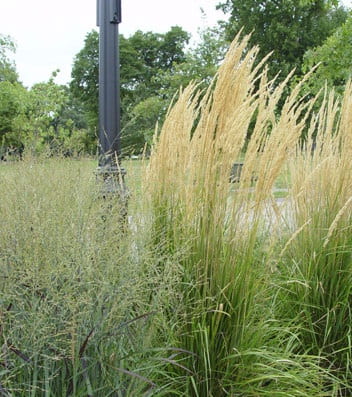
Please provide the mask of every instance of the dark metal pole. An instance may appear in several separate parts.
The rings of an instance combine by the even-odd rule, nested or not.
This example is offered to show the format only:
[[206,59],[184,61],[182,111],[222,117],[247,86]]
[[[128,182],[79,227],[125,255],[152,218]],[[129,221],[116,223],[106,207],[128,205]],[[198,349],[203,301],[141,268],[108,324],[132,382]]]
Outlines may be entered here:
[[121,21],[121,0],[97,0],[97,24],[100,28],[99,45],[99,155],[98,172],[102,177],[105,183],[103,188],[109,193],[121,193],[123,174],[121,170],[119,159],[121,153],[120,134],[120,65],[119,54],[118,25]]

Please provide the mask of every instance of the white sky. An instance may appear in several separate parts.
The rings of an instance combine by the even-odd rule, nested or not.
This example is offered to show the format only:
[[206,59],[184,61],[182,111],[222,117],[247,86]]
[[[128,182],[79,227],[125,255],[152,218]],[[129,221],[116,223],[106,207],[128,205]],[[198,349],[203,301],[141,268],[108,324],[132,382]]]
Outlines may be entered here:
[[[85,35],[90,31],[96,28],[96,0],[0,0],[0,33],[10,35],[15,41],[17,45],[17,51],[14,58],[20,78],[26,87],[35,83],[48,80],[52,71],[59,68],[61,72],[56,81],[64,84],[69,81],[74,56],[83,48]],[[137,30],[159,32],[167,32],[171,26],[179,25],[196,37],[198,27],[213,26],[219,19],[223,19],[223,14],[214,8],[221,0],[122,0],[122,22],[119,30],[127,37]],[[202,18],[201,7],[207,15],[206,19]]]

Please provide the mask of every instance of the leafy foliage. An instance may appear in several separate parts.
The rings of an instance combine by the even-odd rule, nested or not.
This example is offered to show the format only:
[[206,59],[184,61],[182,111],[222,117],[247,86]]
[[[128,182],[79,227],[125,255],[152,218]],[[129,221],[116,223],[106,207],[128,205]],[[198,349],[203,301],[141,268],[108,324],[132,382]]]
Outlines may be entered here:
[[0,34],[0,82],[4,81],[8,81],[12,83],[16,82],[18,80],[18,76],[16,70],[14,62],[8,57],[8,53],[15,53],[16,47],[14,41],[8,36]]
[[90,144],[82,132],[86,127],[85,121],[80,114],[80,107],[71,96],[68,87],[56,84],[54,80],[57,70],[48,81],[36,84],[28,90],[18,83],[12,83],[8,81],[0,82],[0,137],[3,150],[16,149],[21,151],[26,150],[36,153],[46,150],[70,153],[90,150]]
[[[130,37],[120,36],[121,81],[120,79],[123,154],[142,151],[146,143],[151,143],[157,122],[162,123],[167,109],[172,98],[181,86],[186,86],[191,80],[196,79],[204,84],[214,75],[227,46],[222,37],[222,32],[215,29],[209,29],[201,33],[201,40],[197,47],[185,50],[191,36],[177,25],[164,34],[138,31]],[[7,77],[1,89],[3,102],[0,106],[0,131],[3,147],[25,148],[33,152],[40,152],[46,149],[70,153],[77,151],[94,152],[97,144],[98,107],[99,36],[95,30],[87,34],[84,46],[75,58],[72,73],[72,81],[69,87],[62,86],[55,84],[56,70],[48,81],[36,84],[29,90]],[[15,49],[13,42],[5,36],[2,41],[2,59],[7,62],[6,52]]]
[[231,17],[225,25],[227,36],[230,40],[243,26],[244,33],[252,33],[250,44],[260,46],[260,53],[259,60],[272,51],[270,66],[270,78],[280,73],[278,81],[283,80],[292,69],[296,68],[297,73],[301,75],[301,66],[305,52],[309,49],[321,45],[327,37],[331,35],[347,18],[347,11],[344,7],[334,6],[325,0],[304,1],[298,0],[268,0],[264,1],[258,0],[225,0],[217,6]]
[[99,35],[95,30],[86,35],[84,47],[77,55],[74,61],[72,72],[72,81],[70,85],[70,89],[74,97],[82,103],[87,114],[88,124],[92,129],[96,128],[98,121],[98,87],[99,65]]
[[320,46],[307,51],[304,57],[304,61],[303,66],[304,70],[308,70],[315,65],[319,63],[321,64],[307,84],[306,90],[315,94],[327,83],[329,87],[334,87],[338,93],[342,94],[345,86],[352,73],[351,65],[352,53],[352,16],[350,16],[344,24],[336,30],[334,34],[325,40],[325,42]]
[[[121,87],[122,127],[129,125],[128,135],[134,138],[125,140],[124,146],[131,145],[131,149],[144,147],[144,131],[150,130],[150,115],[146,113],[145,120],[138,109],[134,110],[135,106],[149,98],[157,96],[161,88],[162,80],[155,78],[160,72],[172,70],[176,64],[185,61],[185,46],[188,42],[190,36],[179,27],[174,27],[164,34],[138,31],[127,39],[122,34],[120,37]],[[99,52],[98,48],[99,38],[97,31],[93,31],[87,34],[84,47],[77,55],[73,66],[71,88],[73,95],[83,102],[89,117],[90,128],[96,128],[98,121],[98,84]],[[153,102],[147,100],[147,104]]]
[[9,145],[17,146],[20,144],[19,139],[14,133],[16,130],[20,120],[25,111],[25,104],[27,97],[27,91],[18,83],[12,83],[9,81],[0,81],[0,144],[3,146],[11,146]]
[[[122,144],[124,153],[138,152],[142,150],[145,144],[150,142],[157,121],[162,122],[170,101],[180,87],[188,84],[191,80],[208,81],[214,74],[227,46],[222,37],[222,32],[215,29],[209,29],[201,33],[200,43],[193,49],[185,50],[190,38],[189,34],[176,25],[164,34],[138,31],[128,38],[120,35],[120,60],[121,64],[120,79],[121,104]],[[98,118],[98,47],[99,39],[97,31],[91,31],[86,37],[84,48],[77,55],[74,62],[72,73],[71,89],[74,96],[83,103],[89,118],[89,125],[91,129],[97,128]]]
[[215,74],[220,64],[223,59],[228,48],[229,44],[224,37],[224,31],[221,25],[213,28],[209,28],[199,31],[199,41],[195,47],[188,49],[184,62],[177,64],[172,73],[161,73],[156,78],[164,80],[164,89],[163,94],[171,98],[179,88],[187,86],[191,81],[195,81],[203,87],[207,86]]

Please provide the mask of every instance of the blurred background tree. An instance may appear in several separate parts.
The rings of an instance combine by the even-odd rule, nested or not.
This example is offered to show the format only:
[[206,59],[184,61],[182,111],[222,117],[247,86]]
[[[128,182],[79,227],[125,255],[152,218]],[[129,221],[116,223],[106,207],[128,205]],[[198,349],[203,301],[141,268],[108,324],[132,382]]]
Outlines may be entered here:
[[16,71],[16,67],[14,62],[9,58],[9,53],[14,54],[16,50],[16,46],[13,40],[10,36],[5,36],[7,35],[0,34],[0,82],[5,81],[12,83],[18,82],[18,75]]
[[[163,107],[162,103],[164,98],[159,96],[164,84],[163,80],[156,77],[160,74],[165,72],[172,73],[176,65],[185,61],[185,48],[189,41],[189,34],[179,27],[173,27],[164,34],[138,31],[128,38],[120,34],[121,90],[121,124],[123,129],[122,142],[125,153],[140,152],[146,141],[145,137],[154,126]],[[99,59],[99,35],[95,30],[86,35],[84,47],[75,58],[72,71],[72,80],[70,86],[73,96],[83,104],[87,117],[89,129],[97,131],[98,124],[98,81]]]
[[319,46],[347,20],[348,10],[337,2],[333,3],[329,0],[230,0],[226,0],[218,4],[217,8],[222,10],[229,18],[227,22],[223,23],[227,39],[231,40],[242,27],[244,34],[252,33],[250,45],[259,45],[260,49],[259,59],[272,52],[269,62],[270,66],[269,75],[272,79],[279,73],[278,82],[284,79],[291,70],[296,69],[296,74],[301,76],[304,54],[308,50]]
[[352,16],[351,14],[343,25],[342,25],[329,37],[319,46],[309,50],[305,53],[303,61],[303,71],[308,71],[315,65],[321,63],[305,87],[306,93],[316,94],[326,83],[329,88],[334,88],[338,94],[342,94],[345,85],[348,79],[352,78]]
[[[170,102],[179,89],[195,79],[201,88],[211,80],[222,60],[230,42],[239,31],[252,34],[250,45],[260,45],[260,58],[271,52],[269,77],[274,78],[277,74],[279,83],[294,67],[296,81],[315,64],[322,63],[304,88],[306,94],[313,95],[326,84],[340,92],[351,74],[352,32],[351,11],[336,0],[219,0],[217,8],[222,10],[225,18],[215,26],[199,31],[199,38],[190,44],[191,35],[176,25],[165,33],[144,32],[138,31],[128,37],[120,35],[122,151],[124,155],[139,154],[152,140],[156,124],[161,125]],[[44,151],[59,152],[69,155],[76,153],[96,154],[97,145],[98,105],[99,36],[97,31],[90,31],[86,36],[83,47],[74,58],[70,85],[56,85],[55,80],[58,71],[54,71],[49,81],[39,83],[28,89],[23,86],[19,80],[15,64],[11,59],[16,49],[14,39],[0,33],[0,145],[2,153],[8,148],[16,148],[21,151],[29,150],[35,153]]]
[[[180,86],[186,86],[191,80],[208,81],[215,73],[228,45],[223,38],[222,29],[208,29],[200,33],[200,40],[195,47],[188,47],[190,35],[181,28],[176,26],[164,34],[138,31],[128,38],[120,35],[121,85],[121,105],[122,145],[124,154],[140,153],[146,144],[151,141],[157,121],[162,122],[171,99]],[[72,80],[70,86],[73,96],[83,104],[87,117],[89,128],[96,131],[98,124],[98,72],[99,56],[98,51],[99,39],[97,31],[93,31],[87,34],[84,47],[77,55],[74,61],[72,72]]]

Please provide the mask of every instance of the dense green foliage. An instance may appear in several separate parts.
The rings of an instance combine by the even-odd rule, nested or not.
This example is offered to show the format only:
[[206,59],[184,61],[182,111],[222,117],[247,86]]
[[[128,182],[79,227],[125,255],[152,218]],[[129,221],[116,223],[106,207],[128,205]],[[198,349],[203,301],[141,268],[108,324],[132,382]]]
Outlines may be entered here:
[[[76,152],[94,153],[97,143],[98,113],[98,91],[99,35],[95,30],[87,34],[84,46],[75,58],[72,73],[72,81],[68,87],[60,86],[55,83],[56,70],[49,81],[36,84],[27,90],[17,80],[14,63],[8,59],[7,52],[16,50],[13,42],[7,37],[1,37],[0,48],[0,61],[3,66],[3,77],[0,81],[1,100],[0,109],[0,133],[2,152],[15,149],[20,151],[29,150],[33,152],[52,151],[60,151],[68,154]],[[174,27],[164,34],[138,31],[130,37],[120,36],[121,82],[122,145],[124,154],[140,153],[146,144],[151,142],[157,120],[161,123],[171,100],[181,85],[185,86],[193,79],[206,82],[213,76],[226,48],[221,32],[209,29],[201,33],[201,41],[196,47],[186,50],[190,35],[179,27]]]
[[242,27],[244,33],[252,33],[251,45],[260,45],[260,59],[272,52],[270,59],[270,78],[280,73],[279,80],[284,79],[291,70],[296,68],[297,73],[301,75],[301,66],[305,52],[310,49],[322,44],[326,38],[332,34],[347,18],[347,10],[340,6],[331,6],[330,2],[325,0],[304,1],[298,0],[268,0],[264,1],[256,0],[227,0],[222,2],[217,6],[230,16],[225,25],[227,36],[230,40]]
[[[170,101],[181,85],[186,86],[191,79],[205,80],[213,76],[217,66],[224,53],[225,45],[222,40],[219,33],[214,30],[208,30],[202,33],[201,42],[193,49],[185,50],[190,38],[188,33],[176,26],[164,34],[139,31],[127,38],[120,34],[121,89],[122,135],[122,145],[125,153],[140,152],[143,148],[146,142],[150,142],[157,121],[161,122],[164,116]],[[87,34],[84,47],[77,55],[73,64],[71,88],[73,95],[84,104],[88,117],[90,128],[96,128],[98,116],[98,50],[99,38],[96,30]]]
[[86,123],[80,112],[80,106],[71,96],[68,87],[56,84],[54,80],[56,71],[48,82],[39,83],[27,90],[19,83],[12,83],[8,81],[0,82],[0,138],[3,151],[14,151],[19,153],[25,150],[37,153],[45,151],[72,154],[76,152],[90,152],[92,143],[88,140],[85,131]]
[[25,111],[25,107],[24,103],[27,97],[27,91],[18,83],[12,83],[8,81],[0,81],[0,88],[0,141],[3,146],[12,146],[19,147],[21,139],[17,135],[17,129],[21,122],[21,119]]
[[[189,38],[188,34],[179,27],[175,27],[165,34],[158,34],[150,32],[145,33],[138,31],[128,39],[120,34],[121,89],[121,100],[122,128],[126,127],[123,134],[123,147],[128,147],[139,150],[144,146],[145,136],[153,129],[161,109],[165,104],[158,98],[158,94],[162,87],[162,80],[155,77],[162,72],[174,69],[176,63],[184,61],[184,50]],[[99,58],[99,35],[95,30],[86,35],[84,48],[77,55],[73,64],[71,88],[73,95],[82,101],[89,116],[90,129],[97,128],[98,118],[98,80]],[[139,109],[148,107],[147,112],[141,113]]]
[[310,93],[315,94],[327,83],[330,88],[334,87],[339,94],[342,94],[346,83],[352,74],[351,62],[352,56],[352,18],[350,15],[345,23],[336,30],[334,34],[327,38],[322,45],[307,51],[304,57],[304,61],[303,68],[307,71],[316,64],[320,63],[320,65],[308,83],[306,89]]
[[11,38],[0,33],[0,82],[4,81],[8,81],[12,83],[16,82],[18,79],[18,77],[15,66],[8,56],[8,53],[14,53],[16,48],[15,44]]
[[[228,17],[227,21],[201,31],[197,43],[189,47],[190,35],[178,26],[172,27],[166,34],[138,31],[129,37],[120,36],[122,151],[124,155],[139,154],[152,140],[157,123],[161,125],[171,101],[181,86],[185,87],[190,81],[195,80],[203,87],[211,80],[223,58],[226,50],[235,33],[242,29],[244,33],[252,32],[250,44],[260,45],[259,59],[272,52],[268,66],[268,75],[270,79],[278,74],[276,84],[284,79],[288,72],[295,68],[296,81],[315,64],[320,62],[321,66],[304,86],[305,95],[316,94],[326,82],[340,93],[350,74],[349,62],[351,51],[351,21],[347,9],[340,5],[340,1],[318,0],[270,0],[262,2],[257,0],[219,0],[218,6]],[[26,149],[33,152],[54,151],[68,154],[79,153],[95,153],[97,147],[98,113],[98,76],[99,32],[93,31],[86,35],[84,46],[74,59],[72,73],[72,80],[69,86],[58,86],[55,82],[55,72],[50,80],[26,89],[19,81],[15,64],[11,58],[17,46],[10,37],[0,34],[0,152],[12,151],[21,152]],[[286,95],[290,92],[291,87],[285,87]]]
[[49,81],[36,84],[27,90],[18,80],[15,64],[8,56],[8,52],[15,52],[16,47],[9,37],[0,35],[0,157],[6,157],[6,153],[19,154],[26,150],[36,153],[45,151],[54,152],[63,152],[70,154],[83,151],[87,152],[92,150],[92,141],[86,134],[86,123],[81,111],[81,104],[72,96],[68,87],[56,84],[54,80],[58,72],[54,71]]

